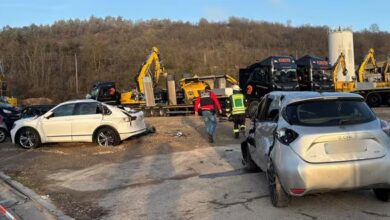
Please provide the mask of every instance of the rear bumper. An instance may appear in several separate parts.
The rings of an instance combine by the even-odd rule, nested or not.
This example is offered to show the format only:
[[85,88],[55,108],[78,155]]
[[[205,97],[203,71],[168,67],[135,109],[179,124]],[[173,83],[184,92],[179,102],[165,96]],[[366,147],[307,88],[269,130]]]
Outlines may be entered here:
[[[275,145],[276,149],[273,159],[277,172],[283,187],[288,194],[295,196],[301,196],[312,193],[320,192],[341,190],[363,188],[373,188],[377,187],[384,188],[390,188],[390,157],[388,153],[383,157],[375,159],[327,163],[309,163],[300,158],[290,147],[278,143]],[[304,189],[305,191],[301,194],[297,195],[291,192],[291,189]]]
[[147,131],[147,129],[145,128],[141,129],[136,131],[124,133],[120,133],[119,135],[120,135],[121,140],[124,140],[132,136],[138,135],[144,133],[148,132]]

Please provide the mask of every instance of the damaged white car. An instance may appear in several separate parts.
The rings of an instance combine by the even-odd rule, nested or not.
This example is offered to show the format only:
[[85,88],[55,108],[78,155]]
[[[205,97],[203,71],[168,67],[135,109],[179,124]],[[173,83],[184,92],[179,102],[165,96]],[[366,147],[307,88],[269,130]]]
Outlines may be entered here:
[[17,144],[22,147],[28,149],[38,147],[41,143],[58,142],[95,142],[101,146],[113,146],[117,145],[123,140],[135,135],[143,133],[147,131],[146,124],[145,126],[143,112],[138,112],[130,113],[116,107],[107,105],[94,100],[77,100],[61,103],[43,115],[38,117],[23,119],[16,121],[11,131],[12,142]]

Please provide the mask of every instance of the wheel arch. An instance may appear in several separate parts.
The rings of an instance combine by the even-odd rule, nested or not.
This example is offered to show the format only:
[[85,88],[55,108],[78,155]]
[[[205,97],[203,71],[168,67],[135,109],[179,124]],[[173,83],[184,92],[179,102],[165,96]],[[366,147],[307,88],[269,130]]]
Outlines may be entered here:
[[92,142],[95,142],[96,140],[96,136],[98,131],[103,128],[108,128],[113,129],[117,134],[119,138],[120,136],[118,130],[112,126],[107,124],[103,124],[105,125],[101,125],[97,127],[94,131],[92,135]]
[[40,138],[41,143],[42,142],[44,142],[42,141],[47,139],[44,139],[42,134],[38,131],[39,130],[31,126],[23,126],[19,128],[18,129],[15,133],[15,137],[14,138],[16,142],[16,138],[19,133],[22,129],[26,129],[27,128],[32,129],[36,132],[37,132]]

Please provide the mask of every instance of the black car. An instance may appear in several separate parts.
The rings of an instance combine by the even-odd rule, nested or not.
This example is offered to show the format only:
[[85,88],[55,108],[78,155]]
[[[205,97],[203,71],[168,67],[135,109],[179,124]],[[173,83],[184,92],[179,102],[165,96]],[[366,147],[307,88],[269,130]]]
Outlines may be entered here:
[[11,130],[13,123],[21,118],[21,114],[20,111],[8,104],[4,103],[0,103],[0,115],[2,116],[5,123],[9,131],[10,130]]
[[30,105],[32,106],[28,106],[22,109],[21,113],[21,117],[23,118],[27,118],[31,117],[40,116],[44,114],[54,107],[56,106],[54,105]]

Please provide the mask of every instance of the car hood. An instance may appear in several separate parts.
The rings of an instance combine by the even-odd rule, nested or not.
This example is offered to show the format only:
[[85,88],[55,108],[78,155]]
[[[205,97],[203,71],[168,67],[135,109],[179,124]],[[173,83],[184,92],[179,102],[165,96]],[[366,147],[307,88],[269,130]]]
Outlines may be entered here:
[[14,122],[16,124],[14,125],[24,124],[35,121],[38,121],[36,120],[40,117],[34,116],[36,117],[32,117],[20,119]]

